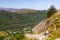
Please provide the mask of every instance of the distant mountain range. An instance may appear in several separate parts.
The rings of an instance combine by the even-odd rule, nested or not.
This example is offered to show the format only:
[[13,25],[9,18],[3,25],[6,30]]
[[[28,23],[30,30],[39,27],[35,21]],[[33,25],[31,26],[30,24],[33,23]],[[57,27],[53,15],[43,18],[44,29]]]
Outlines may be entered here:
[[[40,10],[30,9],[24,8],[20,9],[8,8],[0,7],[0,10],[3,10],[11,12],[23,13],[34,12],[40,11]],[[47,10],[41,10],[41,11],[45,12]]]
[[23,13],[26,12],[24,13],[31,12],[36,12],[38,10],[30,9],[25,9],[27,8],[20,9],[8,8],[6,8],[0,7],[0,10],[3,10],[11,12],[16,12],[21,13],[19,12]]
[[14,12],[19,9],[7,8],[0,7],[0,10],[3,10],[11,12]]

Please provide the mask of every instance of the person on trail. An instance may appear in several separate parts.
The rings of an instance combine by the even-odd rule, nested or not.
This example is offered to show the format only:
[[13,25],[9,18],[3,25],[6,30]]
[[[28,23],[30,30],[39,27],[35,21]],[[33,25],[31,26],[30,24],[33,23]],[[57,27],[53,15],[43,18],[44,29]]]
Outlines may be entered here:
[[48,29],[44,34],[45,36],[49,34]]

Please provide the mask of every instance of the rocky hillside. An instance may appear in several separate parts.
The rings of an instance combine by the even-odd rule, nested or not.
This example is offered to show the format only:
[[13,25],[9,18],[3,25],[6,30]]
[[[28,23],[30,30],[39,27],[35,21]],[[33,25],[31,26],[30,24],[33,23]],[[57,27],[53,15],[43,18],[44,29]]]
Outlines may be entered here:
[[[48,27],[52,25],[52,23],[55,23],[54,26],[57,26],[55,22],[56,20],[60,19],[60,9],[59,11],[54,14],[54,15],[49,18],[46,19],[42,21],[38,24],[32,29],[33,32],[38,33],[43,31],[47,29],[48,28],[50,28]],[[59,23],[58,21],[57,25]]]

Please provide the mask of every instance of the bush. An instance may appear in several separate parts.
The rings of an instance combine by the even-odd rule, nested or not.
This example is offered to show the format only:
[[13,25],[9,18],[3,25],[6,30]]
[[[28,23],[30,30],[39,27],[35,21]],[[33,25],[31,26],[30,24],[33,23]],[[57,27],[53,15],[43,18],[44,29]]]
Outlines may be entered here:
[[56,8],[52,5],[48,11],[47,14],[47,18],[48,18],[54,14],[56,12],[57,12]]

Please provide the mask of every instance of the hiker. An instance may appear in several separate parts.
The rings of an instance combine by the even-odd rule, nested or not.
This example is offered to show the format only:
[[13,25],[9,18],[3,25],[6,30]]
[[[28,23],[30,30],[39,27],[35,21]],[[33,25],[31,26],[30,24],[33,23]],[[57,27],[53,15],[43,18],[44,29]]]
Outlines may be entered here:
[[48,29],[44,34],[45,36],[48,35],[49,31],[48,33]]

